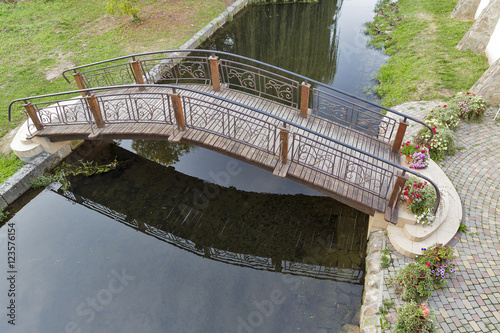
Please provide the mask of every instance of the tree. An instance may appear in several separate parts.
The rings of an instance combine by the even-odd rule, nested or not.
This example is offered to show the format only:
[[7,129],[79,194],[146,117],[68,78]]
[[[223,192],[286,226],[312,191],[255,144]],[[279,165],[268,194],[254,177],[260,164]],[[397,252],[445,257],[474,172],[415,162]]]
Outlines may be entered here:
[[114,16],[131,15],[132,15],[133,19],[133,21],[139,20],[139,17],[137,15],[140,11],[139,7],[134,7],[130,1],[126,0],[112,0],[107,2],[107,13]]

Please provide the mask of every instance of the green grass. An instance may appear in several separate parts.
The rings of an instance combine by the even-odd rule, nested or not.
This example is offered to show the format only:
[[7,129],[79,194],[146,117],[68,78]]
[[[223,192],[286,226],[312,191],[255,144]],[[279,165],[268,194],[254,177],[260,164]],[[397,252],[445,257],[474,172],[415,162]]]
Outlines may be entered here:
[[[13,122],[8,123],[8,104],[15,99],[76,89],[75,83],[68,85],[62,77],[51,82],[45,78],[45,71],[60,66],[60,72],[69,67],[61,64],[68,60],[76,66],[134,53],[172,48],[177,48],[197,31],[222,12],[225,8],[223,0],[181,0],[172,4],[159,0],[141,0],[133,1],[134,5],[142,6],[138,15],[141,20],[137,22],[131,22],[131,16],[114,19],[106,15],[106,1],[94,0],[83,1],[73,0],[43,0],[27,2],[9,3],[0,2],[0,32],[3,40],[0,46],[0,108],[0,137],[25,120],[24,109],[19,105],[13,111]],[[0,157],[1,164],[7,157]],[[4,168],[0,165],[0,174]]]
[[403,19],[393,30],[391,34],[392,40],[384,44],[386,53],[392,55],[387,64],[381,68],[377,76],[379,83],[374,89],[377,94],[383,98],[383,104],[389,107],[409,101],[416,100],[428,100],[439,99],[446,100],[455,92],[468,90],[480,77],[488,67],[487,58],[483,55],[479,55],[469,51],[458,51],[456,46],[473,22],[464,22],[451,19],[450,15],[458,0],[398,0],[399,14]]
[[2,154],[0,154],[0,183],[4,181],[14,174],[18,169],[22,167],[25,163],[20,160],[19,159],[16,155],[12,154],[11,156],[7,156]]

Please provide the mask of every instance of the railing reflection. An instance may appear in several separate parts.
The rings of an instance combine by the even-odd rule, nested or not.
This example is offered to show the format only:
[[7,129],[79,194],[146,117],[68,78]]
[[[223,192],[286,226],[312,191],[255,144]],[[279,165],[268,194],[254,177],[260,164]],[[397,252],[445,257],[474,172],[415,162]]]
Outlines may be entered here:
[[72,203],[81,205],[108,217],[114,220],[179,248],[200,256],[221,262],[261,270],[272,271],[316,278],[333,280],[343,282],[358,284],[362,283],[363,273],[362,269],[356,269],[347,265],[328,266],[324,265],[318,265],[316,262],[319,258],[307,257],[301,262],[295,262],[287,260],[282,260],[245,253],[237,253],[206,246],[201,246],[192,241],[156,227],[137,219],[131,219],[126,215],[101,204],[79,195],[72,192],[67,192],[63,193],[52,188],[53,192],[63,196]]

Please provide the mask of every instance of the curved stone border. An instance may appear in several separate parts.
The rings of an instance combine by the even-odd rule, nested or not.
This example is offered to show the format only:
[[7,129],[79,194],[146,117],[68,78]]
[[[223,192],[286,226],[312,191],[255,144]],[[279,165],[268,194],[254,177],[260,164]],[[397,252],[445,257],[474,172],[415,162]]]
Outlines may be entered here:
[[209,37],[218,29],[226,23],[232,20],[228,17],[233,17],[240,11],[246,7],[249,1],[250,0],[238,0],[230,6],[217,17],[210,22],[204,27],[200,30],[187,41],[178,48],[181,49],[193,49],[200,45],[205,39]]
[[382,304],[383,283],[383,272],[381,264],[382,253],[380,250],[384,249],[386,240],[385,234],[384,230],[370,233],[367,249],[365,273],[365,281],[363,295],[363,303],[361,308],[360,325],[361,332],[366,333],[377,333],[381,332],[379,317],[376,313]]

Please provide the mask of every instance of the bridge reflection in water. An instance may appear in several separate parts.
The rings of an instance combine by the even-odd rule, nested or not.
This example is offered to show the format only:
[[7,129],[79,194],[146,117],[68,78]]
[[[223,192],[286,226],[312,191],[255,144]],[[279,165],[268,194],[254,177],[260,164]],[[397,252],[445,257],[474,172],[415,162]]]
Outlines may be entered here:
[[226,188],[185,175],[170,167],[166,167],[131,153],[114,145],[106,147],[103,156],[131,161],[126,166],[110,173],[89,178],[75,177],[71,179],[72,191],[62,194],[69,200],[99,212],[117,221],[144,233],[200,256],[221,262],[258,269],[360,284],[363,278],[364,254],[368,224],[368,216],[330,198],[301,195],[281,195],[241,191],[232,187]]

